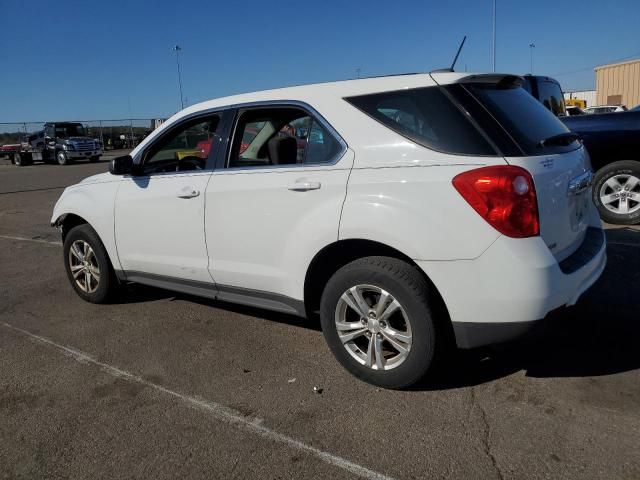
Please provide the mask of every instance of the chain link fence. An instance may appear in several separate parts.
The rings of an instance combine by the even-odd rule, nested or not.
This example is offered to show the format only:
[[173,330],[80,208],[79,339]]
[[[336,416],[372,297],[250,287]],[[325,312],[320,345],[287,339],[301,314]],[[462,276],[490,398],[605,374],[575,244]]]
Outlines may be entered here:
[[[72,121],[81,123],[86,127],[88,136],[100,140],[105,150],[118,149],[130,149],[136,146],[150,133],[162,123],[163,119],[148,119],[78,120]],[[0,122],[0,146],[26,143],[28,136],[43,129],[44,121],[38,122],[31,121],[16,123]]]

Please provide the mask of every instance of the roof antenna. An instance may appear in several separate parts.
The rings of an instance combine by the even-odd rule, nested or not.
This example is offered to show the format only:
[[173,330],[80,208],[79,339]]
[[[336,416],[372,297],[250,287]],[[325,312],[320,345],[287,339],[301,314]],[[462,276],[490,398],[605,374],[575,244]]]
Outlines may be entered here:
[[454,72],[454,68],[460,53],[466,40],[467,36],[465,35],[463,38],[461,43],[458,49],[454,59],[450,67],[433,70],[431,73]]
[[454,59],[451,65],[450,70],[452,72],[454,72],[454,68],[457,61],[460,53],[463,47],[467,37],[466,34],[463,38],[461,43],[458,49]]

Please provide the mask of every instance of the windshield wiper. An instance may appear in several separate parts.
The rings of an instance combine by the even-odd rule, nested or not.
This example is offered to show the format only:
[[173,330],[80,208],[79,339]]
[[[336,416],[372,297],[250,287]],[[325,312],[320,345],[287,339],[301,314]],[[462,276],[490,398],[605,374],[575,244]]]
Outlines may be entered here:
[[560,134],[555,135],[542,140],[537,144],[540,148],[550,145],[568,145],[572,142],[581,138],[580,135],[574,132],[565,132]]

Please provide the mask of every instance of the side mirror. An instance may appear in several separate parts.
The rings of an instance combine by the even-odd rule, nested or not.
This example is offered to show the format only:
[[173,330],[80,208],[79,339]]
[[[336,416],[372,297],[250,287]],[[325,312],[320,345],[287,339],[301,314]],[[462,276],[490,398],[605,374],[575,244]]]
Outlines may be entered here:
[[114,175],[123,175],[132,174],[133,170],[133,159],[129,154],[124,156],[116,157],[111,160],[109,168],[109,172]]

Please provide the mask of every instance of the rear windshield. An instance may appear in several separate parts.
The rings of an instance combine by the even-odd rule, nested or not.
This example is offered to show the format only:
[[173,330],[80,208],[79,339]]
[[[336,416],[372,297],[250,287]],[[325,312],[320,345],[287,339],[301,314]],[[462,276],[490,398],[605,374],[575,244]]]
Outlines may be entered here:
[[347,101],[392,130],[421,145],[431,149],[454,154],[486,156],[497,155],[496,151],[489,143],[484,136],[466,117],[462,109],[457,106],[442,89],[435,86],[415,89],[387,92],[346,98]]
[[494,84],[467,84],[466,87],[476,98],[493,116],[516,142],[525,155],[539,155],[553,153],[561,153],[579,148],[580,144],[578,141],[569,139],[564,142],[554,142],[541,147],[542,141],[570,132],[564,124],[552,113],[526,91],[522,88],[513,86],[501,86]]

